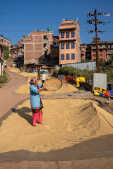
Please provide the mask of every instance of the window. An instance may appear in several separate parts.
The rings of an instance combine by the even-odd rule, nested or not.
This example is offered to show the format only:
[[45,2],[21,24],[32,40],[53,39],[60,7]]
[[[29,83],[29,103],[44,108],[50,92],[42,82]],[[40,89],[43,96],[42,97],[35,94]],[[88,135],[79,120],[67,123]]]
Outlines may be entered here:
[[46,34],[45,36],[44,34],[43,39],[46,40],[48,39]]
[[69,38],[69,32],[66,32],[66,38]]
[[68,54],[66,54],[66,60],[70,60],[70,55]]
[[47,45],[45,42],[43,45],[44,49]]
[[71,57],[72,60],[76,59],[75,58],[75,54],[72,54]]
[[64,38],[64,32],[61,32],[61,38]]
[[64,49],[64,43],[61,43],[61,49]]
[[54,42],[53,41],[53,46],[56,47],[58,47],[58,43]]
[[96,57],[96,54],[93,54],[93,57]]
[[71,37],[75,37],[75,32],[73,30],[71,33]]
[[109,48],[112,46],[108,45],[108,49]]
[[0,42],[3,42],[3,39],[0,39]]
[[93,49],[93,52],[96,52],[96,49]]
[[75,47],[75,43],[73,42],[71,42],[71,48],[74,49]]
[[64,54],[61,54],[61,60],[64,60]]
[[66,49],[67,49],[71,48],[69,46],[69,44],[70,43],[66,42]]

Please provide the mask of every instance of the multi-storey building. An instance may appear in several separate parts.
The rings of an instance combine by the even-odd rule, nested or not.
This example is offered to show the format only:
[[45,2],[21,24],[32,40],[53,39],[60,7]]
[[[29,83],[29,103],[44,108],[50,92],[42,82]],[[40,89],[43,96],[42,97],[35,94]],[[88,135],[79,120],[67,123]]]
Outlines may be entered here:
[[6,63],[3,61],[4,53],[4,48],[5,46],[9,48],[10,51],[10,48],[11,44],[10,40],[9,40],[3,36],[1,34],[0,37],[0,77],[3,73],[3,63]]
[[24,46],[23,39],[22,39],[19,41],[18,42],[16,45],[12,45],[10,50],[11,58],[15,58],[19,56],[23,56],[24,54]]
[[50,59],[49,64],[54,65],[58,65],[59,63],[59,36],[53,36],[53,44],[51,46],[51,50],[50,57],[49,61]]
[[63,20],[60,26],[59,27],[59,63],[60,65],[65,64],[76,63],[81,61],[80,50],[80,26],[78,21],[72,20]]
[[[98,42],[99,58],[101,60],[105,62],[111,58],[113,58],[113,42],[103,41],[102,42]],[[83,61],[87,60],[88,61],[96,61],[96,44],[94,43],[90,43],[92,44],[81,44],[81,60]]]
[[38,31],[36,32],[32,32],[27,36],[24,38],[24,65],[31,64],[33,63],[38,65],[40,63],[46,62],[47,58],[50,54],[51,50],[51,46],[53,43],[53,33],[49,31]]
[[82,44],[80,45],[81,57],[81,61],[85,61],[86,60],[86,56],[87,44]]
[[11,43],[10,40],[9,40],[3,36],[1,34],[0,36],[0,58],[4,57],[3,56],[3,47],[6,46],[10,49],[8,50],[10,50]]
[[[99,60],[103,61],[104,62],[108,61],[107,60],[107,49],[102,45],[103,46],[99,45],[98,51],[99,55]],[[92,61],[96,61],[96,46],[97,45],[93,44],[90,46],[91,52],[91,59]]]

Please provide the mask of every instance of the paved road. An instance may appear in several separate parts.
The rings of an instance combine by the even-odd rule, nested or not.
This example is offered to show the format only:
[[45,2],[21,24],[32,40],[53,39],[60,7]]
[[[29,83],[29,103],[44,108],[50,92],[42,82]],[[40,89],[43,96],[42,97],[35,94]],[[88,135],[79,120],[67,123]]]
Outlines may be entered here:
[[113,169],[113,157],[108,157],[110,158],[99,158],[82,160],[66,161],[26,161],[16,162],[12,162],[0,163],[0,169]]
[[9,72],[10,79],[8,83],[7,83],[1,88],[0,89],[0,117],[1,117],[12,108],[12,107],[23,99],[26,98],[26,95],[20,95],[15,93],[16,89],[18,89],[22,84],[26,83],[26,78],[23,77],[15,73]]

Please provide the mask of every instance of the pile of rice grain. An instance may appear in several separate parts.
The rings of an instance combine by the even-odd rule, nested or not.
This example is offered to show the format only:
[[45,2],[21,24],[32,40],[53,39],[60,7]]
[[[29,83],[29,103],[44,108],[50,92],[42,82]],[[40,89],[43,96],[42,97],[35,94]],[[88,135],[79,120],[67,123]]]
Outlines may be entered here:
[[[113,129],[108,125],[102,117],[101,112],[106,118],[108,115],[108,113],[99,108],[99,112],[95,107],[95,103],[91,101],[68,99],[59,99],[55,100],[43,100],[44,107],[43,112],[43,124],[35,127],[31,125],[32,120],[32,116],[29,99],[22,104],[17,107],[15,111],[4,120],[0,129],[0,152],[4,152],[20,150],[26,150],[34,152],[47,152],[49,151],[63,149],[67,147],[72,147],[72,146],[84,141],[87,140],[104,135],[107,135],[113,133]],[[108,117],[113,121],[113,116]]]

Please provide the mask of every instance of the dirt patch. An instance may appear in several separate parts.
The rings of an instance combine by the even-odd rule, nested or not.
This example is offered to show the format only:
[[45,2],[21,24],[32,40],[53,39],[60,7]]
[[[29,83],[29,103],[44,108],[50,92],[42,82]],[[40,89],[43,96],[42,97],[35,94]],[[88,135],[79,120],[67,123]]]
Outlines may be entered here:
[[[22,73],[18,68],[12,67],[8,67],[9,71],[16,73],[29,79],[28,80],[32,79],[30,78],[36,78],[37,80],[38,76],[37,72],[28,73],[23,71]],[[46,79],[50,79],[50,75],[47,74],[46,77]],[[40,76],[41,78],[41,75]]]
[[18,68],[12,67],[8,67],[8,68],[11,72],[20,73],[20,70]]
[[[59,94],[69,93],[78,91],[79,90],[72,85],[67,83],[64,83],[61,87],[61,83],[60,80],[56,79],[50,79],[46,81],[44,85],[44,88],[40,89],[40,94],[48,95]],[[29,83],[25,82],[27,83],[21,86],[21,87],[16,90],[16,93],[19,94],[29,94],[29,85],[30,87]],[[41,81],[37,81],[40,83],[41,83]]]
[[60,89],[62,85],[60,80],[56,78],[54,78],[47,80],[45,83],[45,87],[47,90],[52,91],[53,90],[54,91]]
[[32,120],[32,116],[29,99],[22,104],[17,107],[7,119],[3,121],[0,130],[0,152],[4,152],[20,150],[20,149],[27,150],[34,152],[47,152],[53,150],[59,150],[68,147],[72,146],[85,140],[88,140],[92,138],[97,137],[108,134],[113,133],[112,127],[107,123],[106,119],[111,119],[111,122],[113,122],[113,117],[103,110],[98,107],[96,103],[89,100],[87,101],[83,100],[65,99],[59,99],[55,100],[43,100],[44,107],[43,112],[43,124],[35,127],[31,125]]
[[113,100],[112,102],[108,104],[108,106],[113,112]]

